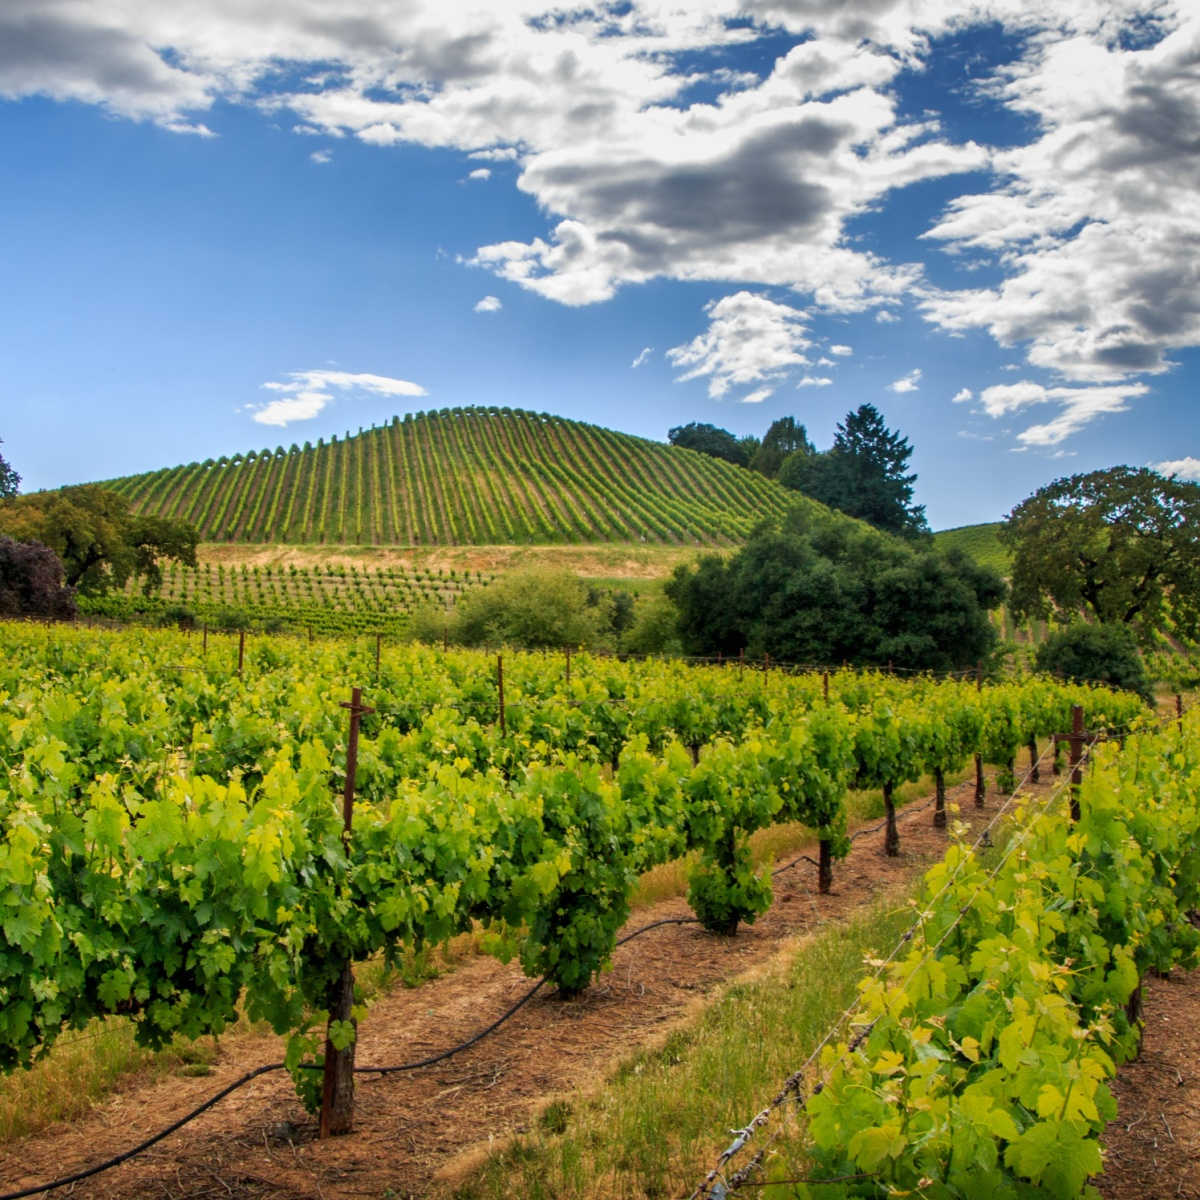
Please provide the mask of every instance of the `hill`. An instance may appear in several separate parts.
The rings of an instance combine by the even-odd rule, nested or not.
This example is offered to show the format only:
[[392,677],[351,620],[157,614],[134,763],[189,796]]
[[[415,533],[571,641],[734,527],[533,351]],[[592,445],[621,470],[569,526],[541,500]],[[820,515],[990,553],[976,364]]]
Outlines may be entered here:
[[1004,522],[992,522],[953,528],[938,532],[934,535],[936,544],[942,549],[960,548],[982,565],[992,568],[1006,578],[1011,570],[1011,552],[1000,542],[998,534]]
[[138,511],[189,520],[208,542],[369,545],[481,545],[628,542],[724,544],[740,541],[759,519],[780,514],[798,498],[769,479],[708,456],[559,417],[518,410],[474,407],[415,414],[340,439],[236,455],[109,481],[106,485],[126,496]]

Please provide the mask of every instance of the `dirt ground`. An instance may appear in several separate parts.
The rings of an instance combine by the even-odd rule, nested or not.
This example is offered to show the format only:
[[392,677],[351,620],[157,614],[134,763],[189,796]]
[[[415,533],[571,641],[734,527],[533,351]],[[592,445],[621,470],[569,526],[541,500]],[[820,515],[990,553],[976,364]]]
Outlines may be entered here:
[[[945,851],[945,833],[932,829],[929,806],[918,803],[901,813],[901,857],[884,857],[881,831],[859,838],[837,871],[832,895],[817,894],[815,866],[803,860],[775,878],[775,905],[755,925],[726,940],[691,924],[658,927],[617,950],[612,968],[578,999],[565,1003],[542,991],[493,1035],[437,1066],[384,1078],[359,1076],[354,1133],[321,1143],[283,1072],[263,1075],[135,1160],[53,1195],[117,1200],[252,1197],[316,1200],[425,1196],[438,1180],[457,1175],[491,1146],[529,1127],[549,1098],[598,1087],[619,1061],[693,1019],[716,989],[793,948],[797,938],[870,903],[872,897],[911,878]],[[1111,1140],[1106,1200],[1200,1195],[1197,1166],[1200,1041],[1200,978],[1155,981],[1148,991],[1146,1051],[1120,1084],[1133,1089]],[[249,1035],[223,1040],[220,1058],[209,1076],[135,1080],[82,1119],[0,1147],[0,1192],[65,1176],[113,1156],[167,1125],[244,1073],[281,1057],[281,1039]],[[531,986],[516,967],[479,956],[416,989],[397,989],[377,1000],[360,1029],[359,1065],[393,1064],[428,1055],[463,1041],[500,1014]],[[690,913],[683,899],[672,899],[634,913],[627,929]],[[966,816],[974,816],[970,783],[950,792]]]
[[1200,1200],[1200,972],[1192,971],[1146,981],[1144,1041],[1140,1058],[1121,1067],[1114,1089],[1120,1114],[1105,1133],[1105,1176],[1097,1182],[1104,1200]]

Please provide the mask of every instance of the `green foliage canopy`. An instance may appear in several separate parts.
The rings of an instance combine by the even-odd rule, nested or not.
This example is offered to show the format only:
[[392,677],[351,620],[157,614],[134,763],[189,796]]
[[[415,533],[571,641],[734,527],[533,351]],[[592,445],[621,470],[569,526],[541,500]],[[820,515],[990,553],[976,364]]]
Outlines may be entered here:
[[1036,651],[1035,664],[1039,671],[1057,674],[1071,682],[1088,683],[1098,682],[1135,692],[1148,702],[1154,700],[1133,632],[1127,626],[1094,624],[1078,621],[1066,628],[1052,632]]
[[112,491],[96,485],[79,485],[55,491],[18,497],[0,506],[0,531],[18,541],[39,541],[52,549],[63,562],[66,584],[87,596],[123,586],[132,577],[143,578],[148,589],[161,583],[160,558],[170,558],[194,567],[198,532],[187,523],[160,517],[133,515],[127,500]]
[[779,472],[779,483],[890,533],[907,537],[928,533],[923,506],[911,504],[916,475],[905,471],[913,449],[906,438],[887,428],[880,413],[871,404],[862,405],[837,426],[833,445],[827,453],[814,454],[801,448],[784,460]]
[[815,453],[815,448],[809,440],[805,426],[797,422],[793,416],[777,418],[769,427],[758,449],[752,456],[749,464],[752,469],[771,478],[777,477],[784,461],[793,454],[811,455]]
[[21,477],[1,455],[0,458],[0,499],[6,499],[16,496]]
[[927,545],[916,546],[880,533],[856,521],[819,516],[798,507],[780,526],[763,525],[740,552],[727,559],[706,555],[694,569],[678,567],[666,589],[679,611],[679,630],[687,653],[769,655],[782,661],[821,664],[841,662],[941,671],[969,666],[990,652],[996,638],[986,613],[1004,597],[1004,585],[999,576],[957,552],[945,554]]
[[527,570],[510,572],[487,587],[468,592],[454,609],[450,624],[450,638],[458,643],[470,646],[509,645],[530,648],[593,647],[601,644],[611,624],[611,613],[604,603],[589,603],[589,590],[582,581],[565,571]]
[[686,425],[672,428],[668,431],[668,439],[672,445],[697,451],[744,467],[748,461],[747,449],[730,431],[705,423],[692,422]]
[[1019,616],[1070,616],[1085,612],[1101,623],[1129,625],[1143,642],[1165,628],[1169,616],[1175,631],[1188,639],[1200,635],[1200,485],[1168,478],[1148,469],[1120,466],[1055,480],[1012,509],[1000,537],[1013,550],[1012,607]]

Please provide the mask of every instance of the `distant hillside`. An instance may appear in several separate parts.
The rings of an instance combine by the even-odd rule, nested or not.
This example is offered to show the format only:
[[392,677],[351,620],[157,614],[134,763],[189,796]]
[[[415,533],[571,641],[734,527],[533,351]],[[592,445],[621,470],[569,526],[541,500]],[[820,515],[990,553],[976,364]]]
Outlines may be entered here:
[[138,511],[190,520],[209,542],[382,545],[483,545],[620,542],[727,544],[741,540],[759,519],[779,515],[799,497],[759,475],[705,455],[554,416],[509,409],[465,408],[412,415],[349,437],[190,464],[110,481],[108,485],[129,498]]
[[997,535],[1004,522],[992,522],[955,528],[937,532],[934,536],[937,545],[943,549],[960,548],[983,565],[991,567],[1005,577],[1009,574],[1011,566],[1011,553],[1000,541]]

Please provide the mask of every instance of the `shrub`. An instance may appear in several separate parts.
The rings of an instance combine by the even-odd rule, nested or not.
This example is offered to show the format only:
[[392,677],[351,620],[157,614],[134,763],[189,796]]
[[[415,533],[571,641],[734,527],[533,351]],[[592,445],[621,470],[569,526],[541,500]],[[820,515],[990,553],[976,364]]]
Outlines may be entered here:
[[1133,631],[1122,625],[1090,623],[1078,621],[1049,635],[1036,652],[1035,664],[1039,670],[1059,675],[1074,682],[1100,682],[1135,692],[1150,702],[1153,698]]

